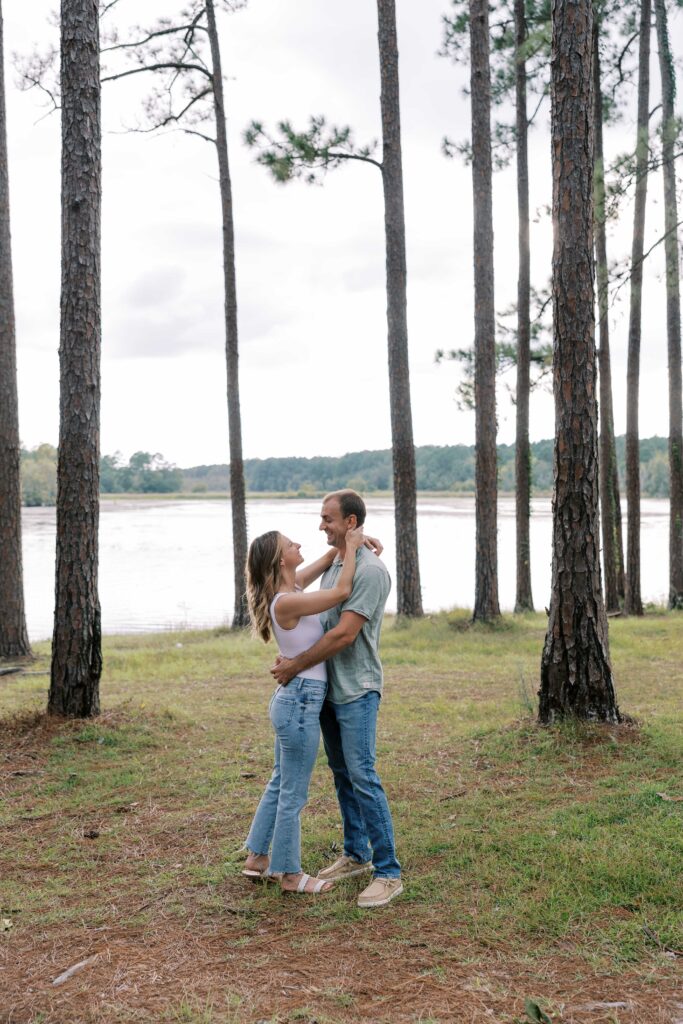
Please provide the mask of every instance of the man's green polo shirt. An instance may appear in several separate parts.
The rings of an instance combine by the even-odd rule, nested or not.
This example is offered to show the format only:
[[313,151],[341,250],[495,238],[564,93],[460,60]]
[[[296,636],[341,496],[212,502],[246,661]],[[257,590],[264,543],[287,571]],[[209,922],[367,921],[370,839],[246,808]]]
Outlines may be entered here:
[[[343,611],[354,611],[366,620],[354,642],[327,661],[328,683],[328,699],[334,703],[344,704],[356,700],[369,690],[382,691],[383,681],[383,671],[378,652],[381,626],[385,605],[391,586],[391,580],[387,569],[380,559],[366,547],[361,547],[356,554],[356,567],[351,594],[346,601],[321,614],[323,629],[327,632],[338,624]],[[338,556],[322,577],[321,589],[330,589],[336,584],[342,568],[342,561]]]

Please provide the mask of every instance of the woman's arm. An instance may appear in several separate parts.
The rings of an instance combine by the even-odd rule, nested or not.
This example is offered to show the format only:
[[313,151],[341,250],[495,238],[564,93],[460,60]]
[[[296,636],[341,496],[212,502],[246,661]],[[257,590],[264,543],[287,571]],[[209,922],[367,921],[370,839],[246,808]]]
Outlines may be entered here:
[[359,547],[363,545],[364,541],[362,528],[358,528],[346,534],[346,550],[341,573],[334,588],[320,590],[310,594],[302,593],[288,593],[280,597],[275,607],[275,614],[278,624],[285,629],[293,629],[302,616],[318,613],[329,609],[347,599],[351,592],[356,565],[356,553]]
[[[305,566],[297,572],[295,577],[296,585],[304,590],[324,573],[331,565],[338,552],[336,548],[332,548],[318,559],[309,565]],[[363,544],[378,556],[382,554],[383,546],[377,538],[366,536]]]
[[325,554],[309,565],[305,566],[296,572],[295,580],[297,586],[304,590],[324,573],[330,566],[338,553],[337,549],[333,547],[328,550]]

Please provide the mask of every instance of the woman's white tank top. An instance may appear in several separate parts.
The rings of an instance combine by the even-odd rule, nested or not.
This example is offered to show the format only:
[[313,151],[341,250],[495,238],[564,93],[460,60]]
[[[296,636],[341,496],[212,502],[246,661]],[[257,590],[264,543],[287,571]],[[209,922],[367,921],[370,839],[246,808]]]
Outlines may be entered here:
[[[277,622],[274,612],[276,603],[284,592],[276,593],[270,606],[270,616],[274,634],[282,655],[288,658],[292,658],[313,646],[325,634],[318,614],[302,616],[296,626],[291,629],[283,629]],[[305,678],[327,681],[327,675],[325,661],[304,670],[303,674]]]

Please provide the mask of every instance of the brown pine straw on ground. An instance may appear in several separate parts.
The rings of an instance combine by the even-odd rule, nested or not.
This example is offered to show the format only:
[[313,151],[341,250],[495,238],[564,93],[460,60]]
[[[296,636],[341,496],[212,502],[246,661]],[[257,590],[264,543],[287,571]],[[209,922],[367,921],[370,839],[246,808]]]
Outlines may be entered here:
[[[266,1021],[330,1024],[401,1024],[411,1022],[526,1022],[525,998],[540,993],[554,1023],[683,1024],[683,991],[679,960],[664,951],[654,952],[651,963],[612,978],[592,969],[560,946],[553,956],[537,959],[532,948],[525,959],[501,945],[492,951],[473,941],[454,939],[448,910],[421,917],[420,929],[410,934],[411,903],[400,900],[353,923],[326,921],[323,911],[312,930],[307,901],[282,896],[232,876],[217,886],[218,903],[207,908],[202,885],[172,886],[146,898],[140,897],[139,868],[168,854],[187,861],[216,844],[228,824],[228,813],[195,813],[160,829],[161,820],[177,808],[150,802],[80,809],[69,816],[55,814],[27,815],[0,833],[4,841],[18,829],[30,831],[34,847],[43,848],[58,826],[77,838],[91,837],[103,887],[110,884],[111,923],[96,927],[52,923],[34,934],[17,926],[13,934],[0,936],[1,1020],[7,1024],[106,1024],[167,1021],[248,1022]],[[20,716],[3,731],[4,756],[0,756],[0,792],[8,795],[8,784],[42,771],[47,740],[57,734],[82,729],[82,723],[58,722],[37,714]],[[125,858],[104,852],[98,859],[96,843],[114,821],[125,820],[136,842]],[[26,886],[51,866],[40,861],[15,864],[13,870]],[[52,982],[67,969],[86,960],[91,961],[56,988]],[[98,724],[114,727],[127,716],[109,711]],[[365,881],[347,882],[343,890],[351,903]],[[503,789],[514,782],[503,775],[497,781]],[[141,924],[116,924],[140,916]],[[88,897],[79,896],[80,905],[87,911]]]
[[[541,990],[556,1009],[552,1019],[570,1024],[637,1021],[641,1024],[672,1024],[683,1017],[683,996],[673,963],[669,969],[658,963],[656,984],[636,973],[615,979],[586,975],[586,967],[561,954],[532,965],[506,958],[504,949],[488,952],[461,943],[453,944],[439,916],[397,955],[387,950],[386,939],[411,909],[397,904],[390,910],[334,932],[319,932],[314,944],[301,950],[295,941],[310,930],[301,928],[296,909],[285,927],[266,919],[256,935],[247,936],[239,920],[229,914],[212,923],[191,918],[182,926],[165,916],[161,906],[152,924],[142,928],[52,929],[34,939],[23,935],[2,948],[3,1018],[8,1024],[129,1021],[198,1020],[202,1017],[165,1016],[171,1001],[212,1010],[211,1020],[252,1021],[262,1020],[386,1024],[432,1020],[447,1022],[507,1022],[524,1019],[524,994]],[[51,981],[71,964],[95,955],[97,959],[56,990]],[[223,893],[227,907],[242,882],[227,884]],[[449,966],[434,973],[438,962],[429,947],[439,948],[438,965],[449,955]],[[246,942],[236,951],[233,940],[243,935]],[[252,900],[257,906],[263,894],[254,890]]]
[[[389,623],[382,640],[388,684],[379,729],[380,767],[394,809],[407,892],[385,909],[362,913],[353,908],[365,878],[346,882],[316,902],[243,881],[236,853],[272,762],[272,743],[266,711],[271,692],[268,653],[246,638],[208,633],[107,639],[105,713],[94,723],[57,722],[27,708],[44,708],[45,677],[5,676],[0,687],[0,923],[0,990],[0,1024],[478,1024],[529,1024],[524,1000],[534,999],[555,1024],[683,1024],[682,935],[676,915],[683,904],[676,858],[680,849],[681,797],[680,667],[683,656],[681,616],[657,615],[615,623],[610,635],[622,709],[635,715],[641,726],[538,731],[527,690],[534,688],[546,617],[507,618],[499,630],[476,630],[455,612],[398,630]],[[304,822],[305,866],[312,870],[336,855],[341,834],[331,778],[322,763],[316,769]],[[85,960],[84,966],[56,987],[53,980]]]

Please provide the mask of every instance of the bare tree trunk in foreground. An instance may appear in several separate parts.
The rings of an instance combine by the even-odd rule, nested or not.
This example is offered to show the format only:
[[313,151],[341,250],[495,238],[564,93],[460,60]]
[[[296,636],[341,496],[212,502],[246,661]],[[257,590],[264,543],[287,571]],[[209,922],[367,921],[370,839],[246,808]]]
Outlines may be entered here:
[[101,186],[99,8],[97,0],[61,0],[62,169],[62,261],[60,359],[60,432],[58,465],[56,599],[48,711],[71,717],[88,717],[99,713],[99,682],[102,668],[101,645],[101,620],[98,590],[100,372],[101,326],[100,285]]
[[212,74],[216,127],[216,143],[218,158],[223,230],[223,261],[224,271],[228,417],[229,425],[230,473],[235,600],[232,628],[246,628],[249,624],[244,575],[247,555],[247,532],[245,486],[242,447],[238,365],[239,354],[238,343],[237,301],[232,191],[229,166],[224,95],[220,49],[213,0],[206,0],[207,24],[212,56]]
[[519,259],[517,312],[518,320],[517,353],[515,474],[516,508],[516,589],[515,612],[533,611],[530,557],[530,535],[531,457],[529,438],[530,357],[530,267],[528,141],[526,66],[524,48],[527,38],[525,11],[525,0],[514,0],[516,56],[516,130]]
[[591,0],[552,0],[552,110],[553,218],[554,235],[553,272],[555,433],[552,562],[552,590],[548,626],[542,657],[539,721],[546,724],[570,715],[585,719],[619,722],[609,654],[607,618],[602,595],[599,547],[599,515],[593,265],[593,175],[592,44],[593,16]]
[[631,267],[627,373],[626,482],[628,513],[625,612],[631,615],[643,615],[641,591],[640,516],[639,388],[644,240],[648,175],[649,137],[649,83],[651,0],[641,0],[636,158],[636,184]]
[[2,14],[0,10],[0,552],[0,659],[31,655],[25,619],[21,530],[20,448],[18,410],[16,346],[10,225],[10,209],[4,77],[4,47]]
[[623,546],[621,534],[621,515],[613,416],[609,327],[609,284],[606,241],[602,98],[599,49],[599,33],[596,26],[594,33],[593,72],[594,144],[594,160],[595,241],[600,343],[598,352],[600,400],[599,411],[599,451],[601,511],[605,584],[605,603],[608,611],[618,611],[623,590]]
[[409,375],[406,284],[407,280],[399,94],[398,51],[394,0],[378,0],[378,35],[381,83],[381,107],[383,142],[382,174],[385,216],[389,383],[390,394],[396,545],[397,611],[399,616],[418,617],[423,615],[418,554],[416,497],[416,473]]
[[474,621],[490,621],[499,616],[497,557],[497,470],[495,374],[495,317],[494,294],[491,137],[490,119],[491,93],[489,47],[490,43],[488,8],[487,0],[470,0],[472,147],[472,163],[474,206],[475,369],[474,379],[476,448],[475,482],[476,544]]
[[683,609],[683,416],[682,401],[680,277],[678,241],[678,218],[675,163],[675,146],[678,128],[674,109],[675,87],[675,75],[668,35],[667,15],[665,0],[654,0],[662,91],[662,160],[664,184],[665,245],[669,382],[669,451],[670,473],[670,544],[669,607]]

